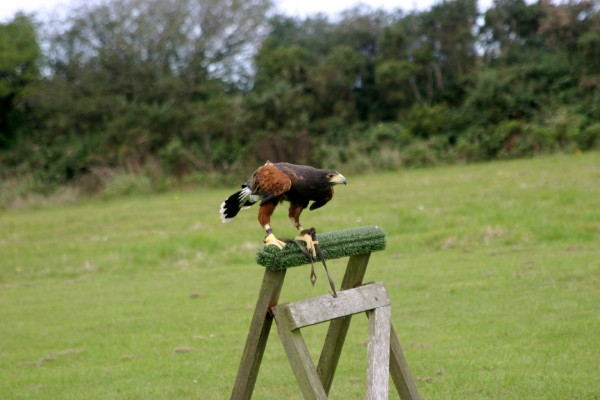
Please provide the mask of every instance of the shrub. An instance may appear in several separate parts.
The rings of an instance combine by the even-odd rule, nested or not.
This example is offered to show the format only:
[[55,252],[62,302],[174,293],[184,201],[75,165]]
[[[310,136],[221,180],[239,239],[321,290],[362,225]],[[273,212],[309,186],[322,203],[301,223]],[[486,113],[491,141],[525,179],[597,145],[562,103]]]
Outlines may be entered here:
[[125,172],[123,173],[116,173],[111,181],[109,181],[104,188],[101,194],[104,197],[111,197],[135,195],[147,194],[152,192],[152,183],[150,178],[144,174],[136,174]]
[[600,148],[600,124],[598,122],[587,126],[582,132],[580,136],[581,149],[585,150],[594,149]]
[[551,129],[554,143],[554,149],[562,149],[575,150],[580,148],[583,143],[582,138],[583,129],[587,121],[585,116],[576,113],[565,107],[563,107],[558,109],[556,113],[549,119],[548,124],[549,128]]
[[400,157],[404,166],[413,167],[421,167],[435,165],[439,163],[439,161],[429,142],[421,140],[418,140],[403,148],[402,148]]
[[449,108],[444,104],[429,105],[417,104],[411,108],[403,120],[406,128],[414,137],[428,138],[446,133],[449,126]]

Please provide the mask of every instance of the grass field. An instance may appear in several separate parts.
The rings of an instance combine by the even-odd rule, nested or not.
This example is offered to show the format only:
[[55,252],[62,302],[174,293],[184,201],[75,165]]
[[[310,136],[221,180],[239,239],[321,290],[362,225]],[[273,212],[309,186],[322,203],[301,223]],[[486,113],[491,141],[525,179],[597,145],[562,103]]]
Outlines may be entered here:
[[[600,152],[580,155],[558,155],[532,159],[348,177],[348,186],[337,189],[335,199],[325,208],[302,215],[304,224],[325,231],[363,225],[379,225],[387,232],[388,248],[372,255],[366,280],[384,281],[392,301],[393,321],[419,389],[424,399],[600,399]],[[230,224],[219,223],[218,205],[235,188],[99,201],[26,210],[0,210],[0,398],[5,399],[229,399],[263,272],[253,261],[264,234],[256,220],[256,209],[246,211]],[[332,390],[331,399],[364,399],[367,328],[366,318],[354,318]],[[300,399],[299,390],[276,334],[272,332],[255,389],[255,399]],[[317,285],[311,288],[307,266],[289,270],[281,301],[291,301],[327,293],[327,280],[319,267]],[[295,233],[284,208],[272,220],[276,235],[290,237]],[[325,326],[306,328],[304,335],[315,356],[322,341]],[[346,261],[331,261],[330,270],[339,284]]]

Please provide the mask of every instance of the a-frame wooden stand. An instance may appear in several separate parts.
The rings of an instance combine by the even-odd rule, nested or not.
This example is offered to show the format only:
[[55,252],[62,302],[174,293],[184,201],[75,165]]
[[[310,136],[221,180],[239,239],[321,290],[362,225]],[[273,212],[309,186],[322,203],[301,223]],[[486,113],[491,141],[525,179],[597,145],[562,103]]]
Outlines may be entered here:
[[[231,398],[233,400],[251,399],[273,319],[277,322],[279,335],[293,370],[305,399],[327,399],[352,315],[358,313],[366,312],[369,318],[369,332],[367,382],[367,399],[387,399],[390,374],[401,400],[416,400],[420,398],[390,319],[390,302],[382,283],[362,285],[371,252],[350,257],[337,299],[327,295],[294,303],[277,305],[287,269],[275,270],[266,269]],[[300,332],[300,328],[331,320],[317,367],[313,364]]]

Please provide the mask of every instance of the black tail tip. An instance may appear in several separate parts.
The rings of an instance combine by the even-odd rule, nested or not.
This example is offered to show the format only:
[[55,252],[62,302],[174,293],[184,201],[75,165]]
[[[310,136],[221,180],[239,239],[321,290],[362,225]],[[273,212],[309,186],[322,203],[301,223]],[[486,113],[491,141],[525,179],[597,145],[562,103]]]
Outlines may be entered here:
[[242,208],[239,197],[240,191],[228,197],[221,205],[220,210],[220,217],[222,222],[224,223],[228,222],[236,216]]

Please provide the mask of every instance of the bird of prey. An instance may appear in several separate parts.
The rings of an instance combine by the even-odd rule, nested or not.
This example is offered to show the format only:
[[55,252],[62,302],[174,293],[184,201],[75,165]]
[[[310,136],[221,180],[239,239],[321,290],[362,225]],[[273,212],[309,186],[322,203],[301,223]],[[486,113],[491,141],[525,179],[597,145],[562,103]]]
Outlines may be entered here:
[[241,209],[249,207],[260,200],[258,215],[259,222],[266,232],[266,236],[264,240],[265,246],[273,245],[282,250],[286,243],[276,238],[270,224],[270,218],[276,207],[283,200],[290,201],[289,218],[301,234],[294,239],[305,241],[307,249],[315,258],[316,254],[315,246],[318,242],[313,242],[310,229],[305,230],[300,223],[300,214],[311,202],[310,211],[322,207],[332,199],[334,192],[333,186],[337,184],[347,184],[346,178],[336,171],[286,163],[272,163],[267,161],[264,165],[256,169],[248,181],[242,185],[242,189],[229,197],[220,206],[220,216],[223,223],[228,222],[236,216]]

